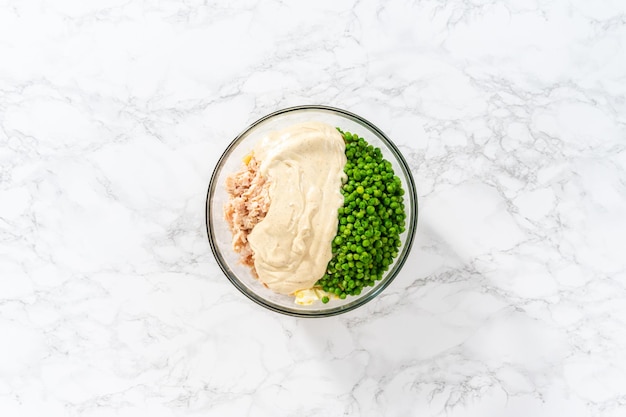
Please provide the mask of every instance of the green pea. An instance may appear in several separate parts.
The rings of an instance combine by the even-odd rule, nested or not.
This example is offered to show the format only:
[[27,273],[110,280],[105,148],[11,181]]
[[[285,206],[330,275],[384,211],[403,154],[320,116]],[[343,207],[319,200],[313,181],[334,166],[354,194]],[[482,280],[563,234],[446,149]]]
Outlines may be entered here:
[[[345,300],[347,295],[360,295],[363,287],[374,285],[375,281],[380,279],[398,254],[398,249],[401,244],[399,236],[405,229],[405,218],[402,183],[399,177],[394,173],[392,164],[383,158],[381,150],[367,143],[365,139],[349,132],[344,132],[338,128],[345,140],[347,161],[344,167],[347,179],[340,190],[344,198],[344,204],[338,211],[338,228],[337,235],[332,242],[333,256],[327,267],[328,272],[317,283],[327,292]],[[323,304],[329,302],[327,297],[322,299]]]

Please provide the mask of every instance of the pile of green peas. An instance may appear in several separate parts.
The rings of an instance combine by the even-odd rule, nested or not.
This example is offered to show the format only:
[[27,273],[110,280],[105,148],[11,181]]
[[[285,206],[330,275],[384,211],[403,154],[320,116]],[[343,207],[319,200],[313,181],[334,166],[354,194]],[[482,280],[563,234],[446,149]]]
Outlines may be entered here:
[[[347,162],[344,168],[348,180],[342,187],[341,192],[344,198],[344,204],[338,211],[338,232],[332,243],[333,256],[327,267],[326,274],[315,284],[327,292],[345,300],[347,295],[359,295],[364,287],[374,285],[376,281],[380,280],[397,255],[401,244],[400,235],[405,229],[405,221],[406,217],[403,198],[404,192],[399,178],[394,173],[391,163],[384,159],[380,149],[368,144],[366,140],[355,134],[339,130],[345,141]],[[329,300],[329,296],[323,296],[321,301],[326,304]]]

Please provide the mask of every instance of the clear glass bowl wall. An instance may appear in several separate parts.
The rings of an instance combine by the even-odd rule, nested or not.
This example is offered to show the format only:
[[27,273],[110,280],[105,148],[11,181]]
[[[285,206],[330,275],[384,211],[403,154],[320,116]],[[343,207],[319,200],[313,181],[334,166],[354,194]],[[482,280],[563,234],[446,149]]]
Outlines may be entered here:
[[[278,111],[260,119],[242,132],[229,146],[219,160],[210,181],[206,204],[206,225],[211,248],[220,267],[233,285],[254,302],[273,311],[301,317],[322,317],[343,313],[359,307],[377,296],[397,275],[409,254],[417,223],[417,199],[413,179],[409,168],[396,146],[375,126],[363,118],[344,110],[323,106],[299,106]],[[379,282],[374,287],[366,287],[359,296],[348,296],[345,300],[333,299],[327,304],[318,302],[308,306],[295,305],[294,297],[278,294],[263,286],[252,274],[249,268],[239,263],[239,256],[232,248],[232,234],[223,215],[223,207],[228,198],[224,185],[227,177],[241,168],[243,157],[249,153],[260,138],[268,132],[282,129],[294,124],[307,121],[319,121],[362,136],[372,145],[381,149],[384,158],[391,162],[395,173],[401,180],[405,191],[404,200],[406,215],[406,230],[400,236],[402,244],[398,256]]]

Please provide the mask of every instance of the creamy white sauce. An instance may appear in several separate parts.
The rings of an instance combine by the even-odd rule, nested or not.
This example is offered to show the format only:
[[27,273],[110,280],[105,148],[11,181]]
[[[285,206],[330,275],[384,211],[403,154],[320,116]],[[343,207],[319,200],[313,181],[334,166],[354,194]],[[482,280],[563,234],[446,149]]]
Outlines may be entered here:
[[337,233],[338,209],[344,204],[340,189],[346,178],[343,169],[346,163],[345,146],[342,136],[333,126],[317,122],[307,122],[268,134],[258,143],[253,152],[257,160],[261,162],[260,173],[269,180],[270,205],[266,217],[254,227],[247,239],[255,255],[255,267],[260,280],[273,290],[283,294],[291,294],[296,291],[311,288],[323,275],[332,256],[332,240]]

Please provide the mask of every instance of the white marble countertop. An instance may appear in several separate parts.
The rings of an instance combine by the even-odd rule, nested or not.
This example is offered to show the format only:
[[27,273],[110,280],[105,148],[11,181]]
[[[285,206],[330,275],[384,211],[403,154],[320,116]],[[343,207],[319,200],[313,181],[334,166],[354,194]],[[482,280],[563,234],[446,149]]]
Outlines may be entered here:
[[[0,2],[0,413],[4,416],[512,416],[625,416],[626,404],[626,4],[622,1],[386,1],[317,1],[298,6],[272,1],[158,1],[107,0],[98,2],[5,0]],[[420,201],[419,225],[411,256],[403,271],[378,299],[355,311],[328,319],[298,319],[264,310],[240,294],[221,273],[209,249],[204,222],[205,190],[218,157],[238,132],[261,115],[296,104],[326,104],[350,110],[371,120],[398,143],[411,165]]]

